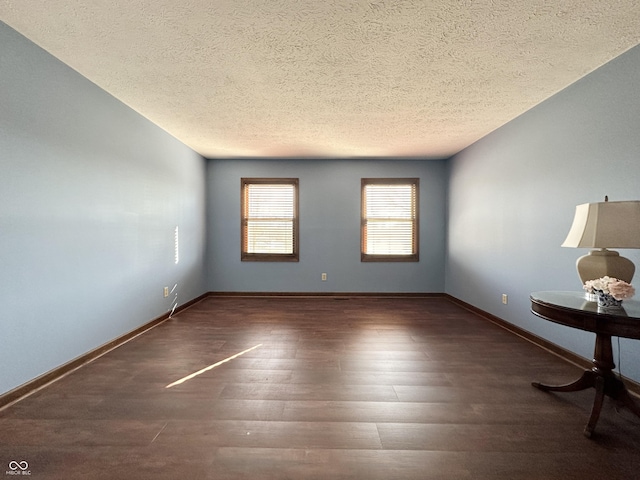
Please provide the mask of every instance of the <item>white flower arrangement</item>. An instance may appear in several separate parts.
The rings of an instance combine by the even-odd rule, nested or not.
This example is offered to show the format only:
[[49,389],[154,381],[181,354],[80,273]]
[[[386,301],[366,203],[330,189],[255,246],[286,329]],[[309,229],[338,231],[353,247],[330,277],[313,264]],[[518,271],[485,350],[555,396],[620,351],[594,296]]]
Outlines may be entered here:
[[614,299],[619,300],[630,298],[635,295],[635,290],[633,286],[628,283],[613,277],[605,276],[598,279],[587,281],[582,288],[589,293],[603,292],[605,294],[611,295]]

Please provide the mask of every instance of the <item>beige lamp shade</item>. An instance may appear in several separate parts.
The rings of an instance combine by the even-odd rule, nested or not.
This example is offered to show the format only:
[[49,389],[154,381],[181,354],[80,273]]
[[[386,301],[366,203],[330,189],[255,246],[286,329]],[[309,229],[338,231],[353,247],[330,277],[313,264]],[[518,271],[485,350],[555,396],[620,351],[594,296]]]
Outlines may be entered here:
[[576,265],[582,282],[602,277],[606,275],[620,279],[630,283],[635,271],[635,267],[631,261],[608,249],[613,248],[640,248],[640,201],[630,201],[606,202],[582,204],[576,207],[574,221],[562,247],[587,248],[597,248],[601,250],[592,250],[589,254],[579,258]]
[[619,201],[581,204],[576,207],[574,220],[568,235],[562,246],[578,248],[640,248],[640,201]]

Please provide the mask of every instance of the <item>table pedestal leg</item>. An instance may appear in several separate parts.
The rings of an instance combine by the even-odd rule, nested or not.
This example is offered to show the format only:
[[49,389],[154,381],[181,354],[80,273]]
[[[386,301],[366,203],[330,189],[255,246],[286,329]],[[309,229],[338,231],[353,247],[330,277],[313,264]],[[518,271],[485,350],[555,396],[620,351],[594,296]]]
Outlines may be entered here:
[[537,388],[544,391],[571,392],[583,390],[595,386],[595,379],[597,375],[591,370],[586,370],[578,379],[567,384],[557,385],[549,385],[536,382],[532,382],[532,385]]
[[600,414],[604,399],[605,393],[605,382],[603,377],[600,376],[595,379],[595,386],[596,392],[592,409],[590,417],[587,425],[584,430],[584,436],[591,437],[594,430]]
[[570,392],[582,390],[595,386],[596,392],[590,418],[584,432],[587,437],[591,437],[599,417],[605,395],[617,400],[640,418],[640,408],[634,401],[621,380],[617,378],[613,372],[614,366],[611,341],[610,335],[597,334],[594,352],[593,368],[584,372],[581,377],[570,383],[562,385],[548,385],[537,382],[532,382],[533,386],[544,391]]

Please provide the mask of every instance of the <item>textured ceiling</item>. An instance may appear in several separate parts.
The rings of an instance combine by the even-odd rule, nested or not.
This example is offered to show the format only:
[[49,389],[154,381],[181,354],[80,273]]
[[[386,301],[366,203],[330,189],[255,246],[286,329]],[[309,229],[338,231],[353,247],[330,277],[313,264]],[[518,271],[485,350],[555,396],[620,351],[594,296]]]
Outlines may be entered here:
[[207,157],[446,157],[457,152],[636,44],[640,43],[640,2],[633,0],[221,0],[0,0],[0,19],[201,154]]

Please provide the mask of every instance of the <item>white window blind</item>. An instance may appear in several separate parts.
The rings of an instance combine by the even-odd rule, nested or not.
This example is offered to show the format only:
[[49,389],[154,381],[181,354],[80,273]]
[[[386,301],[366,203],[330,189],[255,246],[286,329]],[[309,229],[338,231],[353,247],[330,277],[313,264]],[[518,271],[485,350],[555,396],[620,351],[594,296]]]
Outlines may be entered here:
[[242,257],[246,260],[281,260],[297,258],[297,179],[281,179],[277,180],[261,179],[243,179],[242,220]]
[[362,260],[367,261],[404,261],[417,261],[418,210],[417,206],[418,188],[418,179],[362,179]]

